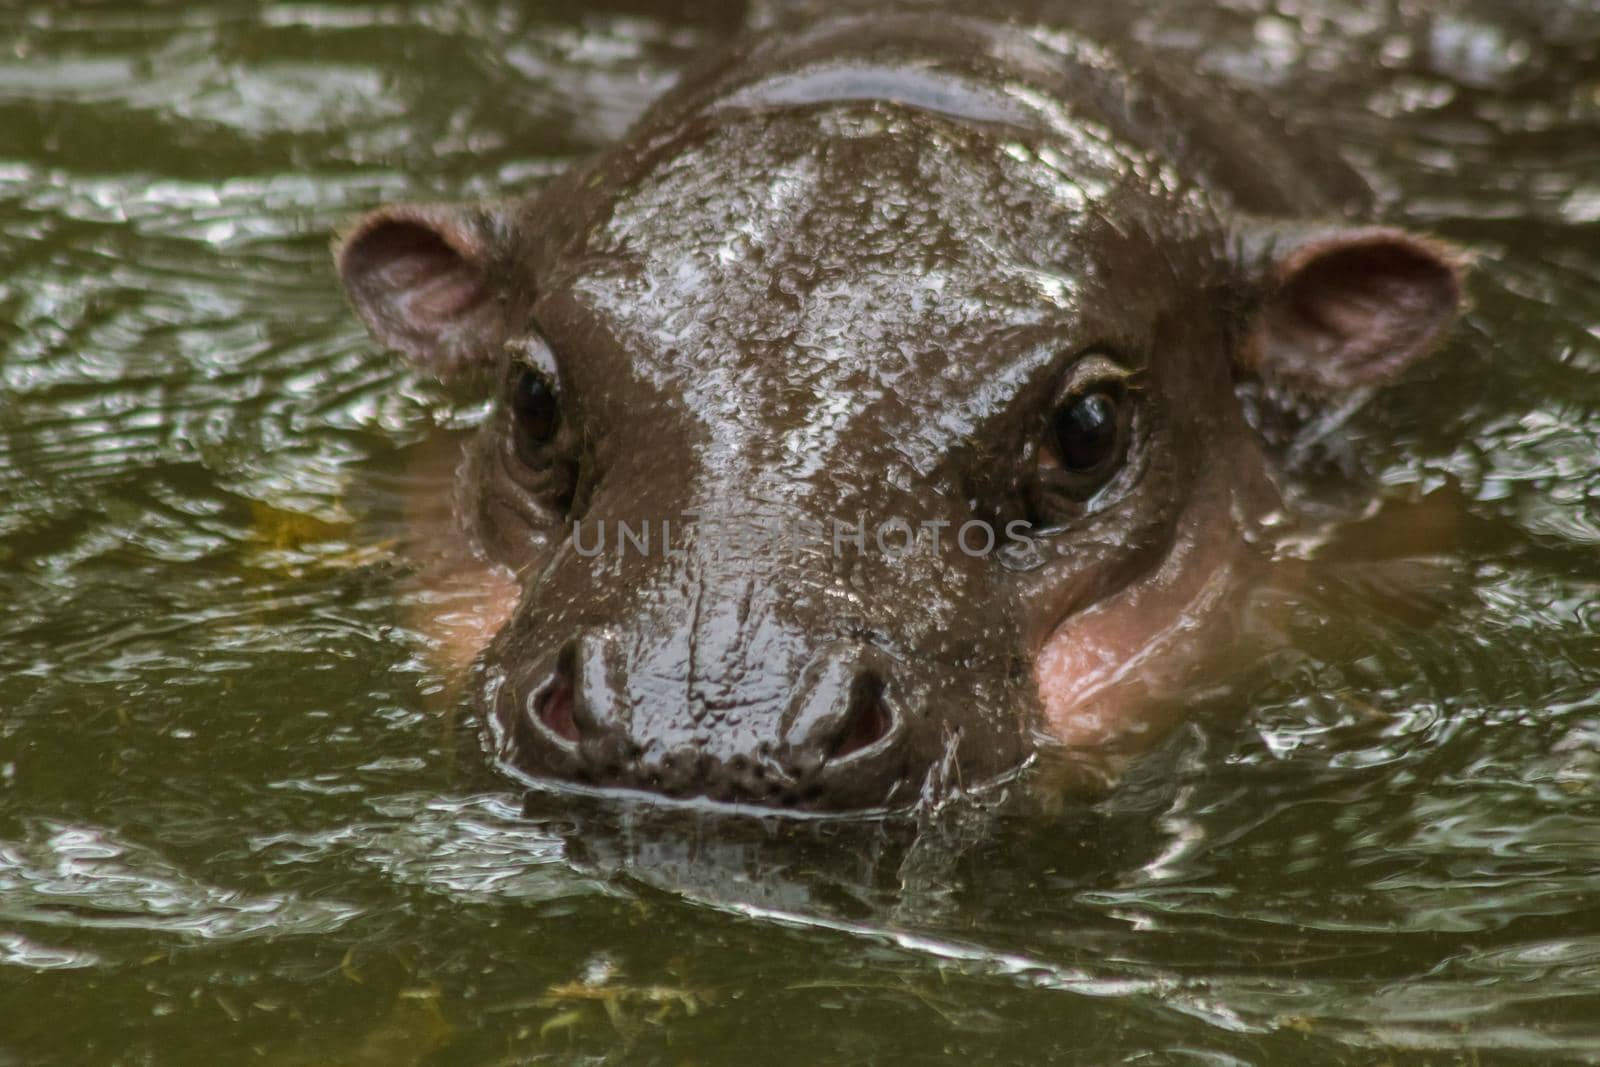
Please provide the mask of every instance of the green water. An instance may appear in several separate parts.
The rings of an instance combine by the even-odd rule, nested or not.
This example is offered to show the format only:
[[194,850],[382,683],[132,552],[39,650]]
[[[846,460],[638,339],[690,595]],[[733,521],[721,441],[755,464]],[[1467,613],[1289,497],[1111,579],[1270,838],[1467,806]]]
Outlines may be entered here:
[[1368,463],[1389,494],[1454,485],[1466,500],[1447,611],[1347,610],[1333,585],[1296,610],[1285,643],[1226,696],[1196,696],[1196,720],[1106,799],[1048,814],[951,810],[911,825],[743,819],[520,793],[480,765],[436,707],[442,685],[407,626],[405,569],[380,544],[411,452],[469,418],[372,347],[345,311],[325,253],[331,229],[372,203],[526,189],[618,131],[737,15],[710,4],[178,2],[8,3],[0,23],[0,1063],[719,1063],[1434,1064],[1600,1062],[1600,9],[1591,2],[1461,5],[1247,0],[1078,5],[1194,63],[1256,88],[1356,162],[1384,195],[1385,214],[1476,248],[1475,307],[1451,348],[1362,421]]

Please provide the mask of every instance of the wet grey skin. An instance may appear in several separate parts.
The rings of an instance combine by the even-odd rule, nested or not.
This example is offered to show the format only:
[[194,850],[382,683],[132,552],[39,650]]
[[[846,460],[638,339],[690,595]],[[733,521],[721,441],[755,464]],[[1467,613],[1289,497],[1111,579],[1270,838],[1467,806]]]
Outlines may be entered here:
[[[517,572],[521,601],[477,661],[473,698],[497,758],[520,775],[776,806],[856,810],[911,804],[928,791],[983,784],[1016,770],[1053,737],[1036,665],[1046,644],[1089,607],[1143,583],[1170,583],[1167,564],[1180,544],[1238,542],[1278,500],[1271,460],[1245,418],[1240,383],[1301,406],[1386,381],[1434,345],[1460,303],[1459,260],[1438,242],[1342,220],[1365,206],[1361,183],[1214,91],[1065,27],[921,12],[834,16],[745,38],[711,59],[611,148],[527,198],[487,204],[386,206],[355,222],[336,248],[345,288],[375,336],[440,376],[478,382],[497,398],[463,470],[464,514],[483,553]],[[706,532],[765,523],[822,531],[821,543],[743,543]],[[884,552],[873,532],[888,521],[942,531],[940,550]],[[969,555],[953,539],[972,520],[988,524],[1004,547]],[[649,550],[618,543],[622,523],[653,532]],[[862,523],[864,545],[832,534]]]

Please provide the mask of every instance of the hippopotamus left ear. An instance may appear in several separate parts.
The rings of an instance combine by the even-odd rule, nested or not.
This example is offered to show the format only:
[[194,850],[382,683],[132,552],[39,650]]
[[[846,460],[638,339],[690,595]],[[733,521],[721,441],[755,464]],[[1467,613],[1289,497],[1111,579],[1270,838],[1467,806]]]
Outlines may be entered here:
[[1395,228],[1309,229],[1304,227],[1256,226],[1245,229],[1240,240],[1240,263],[1255,282],[1259,298],[1239,352],[1244,366],[1267,380],[1302,393],[1328,394],[1384,383],[1433,350],[1456,320],[1464,304],[1464,275],[1469,261],[1466,253],[1440,240]]
[[493,267],[507,245],[507,213],[494,206],[420,205],[388,205],[361,216],[335,244],[334,256],[347,296],[375,338],[442,378],[452,378],[482,366],[495,357],[508,335],[507,295],[492,285]]

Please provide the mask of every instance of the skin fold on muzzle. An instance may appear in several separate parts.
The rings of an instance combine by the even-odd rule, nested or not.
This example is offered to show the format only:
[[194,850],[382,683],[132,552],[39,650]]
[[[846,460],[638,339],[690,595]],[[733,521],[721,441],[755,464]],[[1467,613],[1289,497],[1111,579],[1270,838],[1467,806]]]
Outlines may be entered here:
[[1339,220],[1361,183],[1343,167],[1298,159],[1268,125],[1106,43],[986,17],[903,15],[889,8],[770,31],[737,42],[652,109],[620,143],[527,197],[476,205],[390,205],[358,219],[335,246],[345,291],[375,337],[432,373],[494,398],[461,469],[458,515],[479,562],[468,618],[445,643],[475,664],[471,695],[497,760],[518,775],[778,807],[856,810],[899,806],[1006,778],[1045,746],[1148,748],[1169,724],[1150,711],[1230,639],[1229,597],[1261,563],[1261,524],[1284,504],[1259,405],[1274,405],[1288,423],[1388,382],[1438,345],[1462,304],[1463,256],[1433,238]]

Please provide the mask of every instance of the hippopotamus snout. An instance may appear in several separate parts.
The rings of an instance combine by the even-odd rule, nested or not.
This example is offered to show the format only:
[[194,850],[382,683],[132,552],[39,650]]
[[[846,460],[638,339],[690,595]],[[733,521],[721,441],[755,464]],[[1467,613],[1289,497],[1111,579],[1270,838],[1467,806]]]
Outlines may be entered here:
[[630,643],[607,629],[592,629],[563,645],[550,661],[517,684],[504,681],[496,695],[500,722],[511,727],[500,740],[510,762],[581,783],[774,806],[835,809],[868,807],[896,800],[928,772],[913,760],[916,712],[906,667],[884,652],[864,644],[837,640],[822,646],[793,678],[756,673],[717,701],[696,697],[712,679],[681,676],[662,685],[658,663],[629,661],[623,650]]

